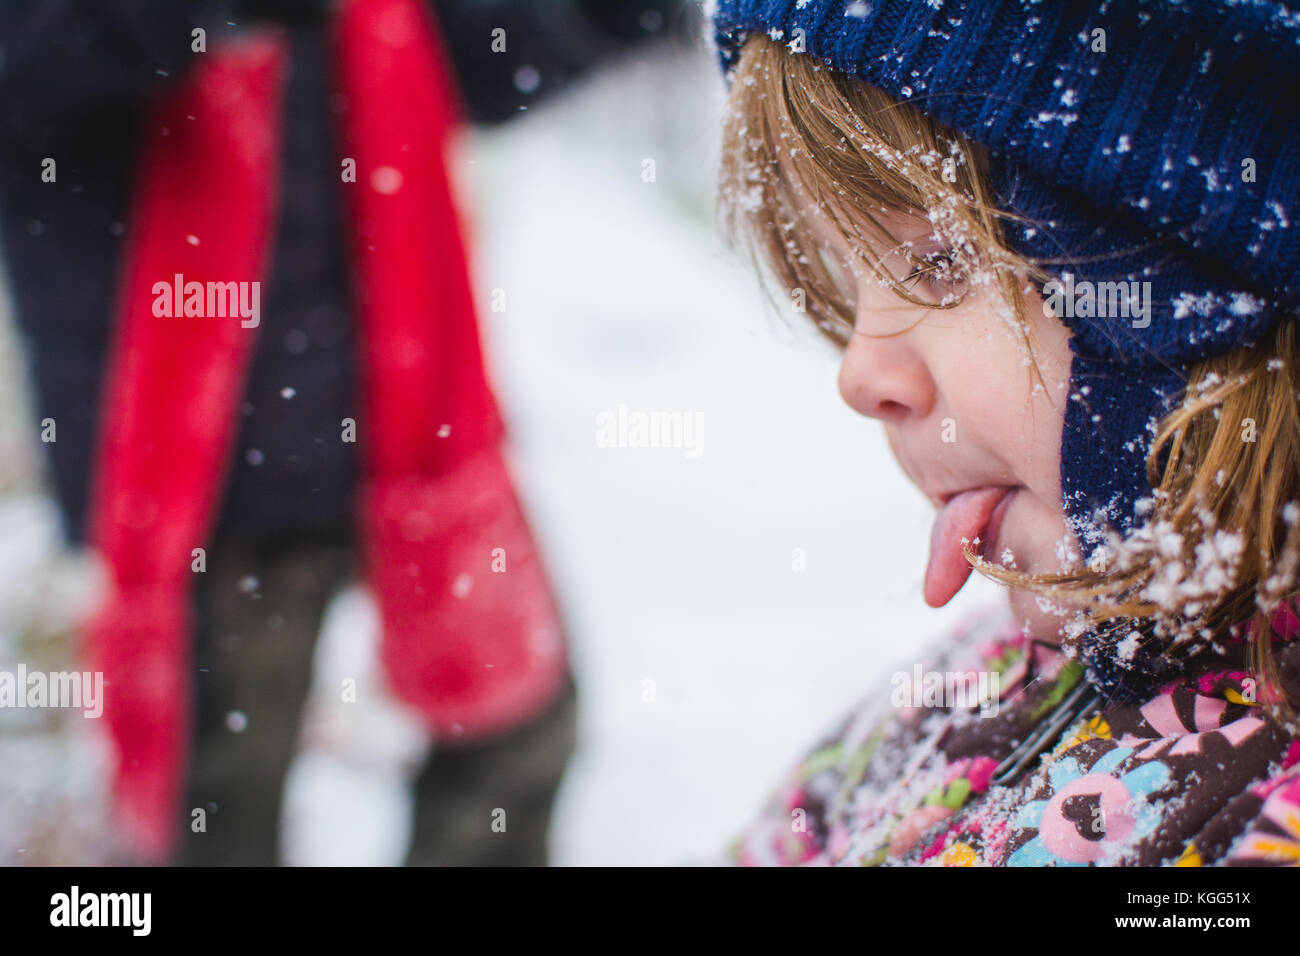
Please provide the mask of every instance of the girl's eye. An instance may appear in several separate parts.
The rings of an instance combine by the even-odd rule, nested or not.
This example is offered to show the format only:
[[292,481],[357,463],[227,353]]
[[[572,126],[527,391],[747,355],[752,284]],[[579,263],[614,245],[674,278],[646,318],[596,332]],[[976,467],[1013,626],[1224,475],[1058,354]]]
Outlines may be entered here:
[[933,287],[954,282],[960,278],[956,264],[956,254],[951,250],[938,250],[924,255],[916,260],[913,268],[904,280],[904,284],[913,284],[922,279],[929,285]]

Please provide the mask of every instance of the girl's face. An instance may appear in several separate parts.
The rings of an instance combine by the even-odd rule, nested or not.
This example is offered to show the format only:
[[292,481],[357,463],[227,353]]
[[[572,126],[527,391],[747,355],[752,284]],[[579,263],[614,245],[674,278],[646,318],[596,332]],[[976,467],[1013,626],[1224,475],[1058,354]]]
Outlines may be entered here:
[[[985,543],[974,547],[992,561],[1028,573],[1056,572],[1078,564],[1078,545],[1067,531],[1060,490],[1060,447],[1071,360],[1068,329],[1055,317],[1044,316],[1041,297],[1031,291],[1025,301],[1029,341],[1046,389],[1034,379],[1010,309],[996,285],[967,284],[930,272],[906,283],[916,297],[937,303],[946,295],[968,288],[962,303],[945,311],[913,305],[882,284],[866,264],[850,256],[848,244],[823,216],[818,216],[833,262],[840,265],[845,288],[856,290],[854,334],[844,353],[838,379],[840,394],[851,408],[883,423],[892,451],[906,474],[939,508],[925,587],[925,601],[935,608],[947,603],[966,579],[965,558],[959,558],[958,528],[967,527]],[[1054,610],[1030,591],[1010,590],[1010,608],[1032,638],[1059,642],[1064,610]],[[942,267],[946,252],[924,219],[897,215],[876,217],[918,257],[927,257]],[[914,272],[915,264],[900,250],[881,257],[892,275],[902,277]],[[1005,496],[996,492],[963,496],[945,513],[941,506],[958,491],[991,486],[1011,489]]]

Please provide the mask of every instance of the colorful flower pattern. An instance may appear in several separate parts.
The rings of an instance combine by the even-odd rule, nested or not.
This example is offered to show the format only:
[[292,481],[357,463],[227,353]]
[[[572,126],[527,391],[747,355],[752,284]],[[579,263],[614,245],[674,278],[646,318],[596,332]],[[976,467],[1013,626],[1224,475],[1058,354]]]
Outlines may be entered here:
[[[1093,865],[1300,865],[1300,744],[1268,720],[1258,704],[1238,646],[1232,645],[1139,705],[1109,705],[1064,730],[1058,742],[1013,781],[993,785],[994,769],[1078,681],[1078,667],[1059,651],[1028,640],[1001,611],[991,610],[965,621],[929,670],[955,672],[991,670],[1001,675],[998,713],[987,717],[975,708],[891,708],[885,693],[869,696],[797,764],[754,823],[728,847],[728,861],[750,865],[1088,866]],[[1299,640],[1276,650],[1278,656],[1300,656]]]

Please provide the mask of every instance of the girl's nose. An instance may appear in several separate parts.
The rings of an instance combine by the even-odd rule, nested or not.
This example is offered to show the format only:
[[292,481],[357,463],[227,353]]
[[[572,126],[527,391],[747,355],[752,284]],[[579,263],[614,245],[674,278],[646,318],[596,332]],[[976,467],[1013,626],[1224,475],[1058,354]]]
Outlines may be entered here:
[[861,414],[895,425],[901,424],[912,416],[927,417],[935,400],[935,384],[909,333],[890,336],[870,335],[858,332],[853,334],[844,352],[838,376],[839,391],[846,404]]

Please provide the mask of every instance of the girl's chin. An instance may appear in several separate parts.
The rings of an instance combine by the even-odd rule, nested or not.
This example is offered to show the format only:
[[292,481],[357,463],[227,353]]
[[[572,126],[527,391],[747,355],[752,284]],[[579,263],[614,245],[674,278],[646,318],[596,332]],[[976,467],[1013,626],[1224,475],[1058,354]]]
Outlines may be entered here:
[[1012,589],[1008,593],[1009,606],[1013,617],[1031,639],[1052,644],[1059,644],[1063,638],[1063,628],[1068,616],[1067,612],[1045,610],[1039,606],[1040,596],[1032,592]]

